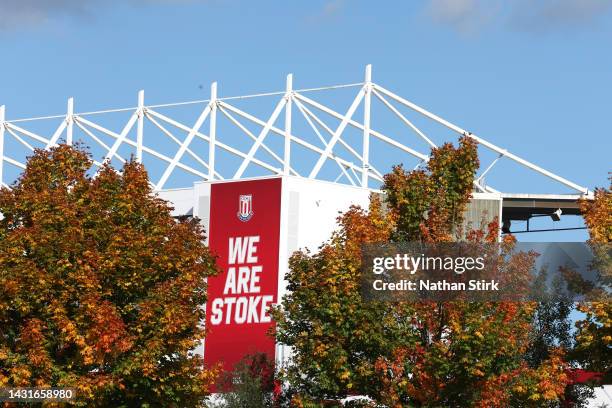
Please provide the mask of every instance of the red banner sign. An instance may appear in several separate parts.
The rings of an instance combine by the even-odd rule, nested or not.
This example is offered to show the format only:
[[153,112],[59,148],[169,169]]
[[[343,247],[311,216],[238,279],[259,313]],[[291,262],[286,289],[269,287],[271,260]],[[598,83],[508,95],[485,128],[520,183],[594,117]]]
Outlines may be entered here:
[[209,246],[218,257],[218,264],[222,272],[218,276],[208,279],[208,298],[206,308],[206,319],[207,335],[205,339],[204,356],[205,365],[210,366],[222,362],[224,370],[229,371],[246,355],[258,352],[265,352],[273,360],[275,356],[275,341],[267,332],[275,325],[267,311],[277,300],[281,194],[281,178],[211,184],[211,196],[209,238]]

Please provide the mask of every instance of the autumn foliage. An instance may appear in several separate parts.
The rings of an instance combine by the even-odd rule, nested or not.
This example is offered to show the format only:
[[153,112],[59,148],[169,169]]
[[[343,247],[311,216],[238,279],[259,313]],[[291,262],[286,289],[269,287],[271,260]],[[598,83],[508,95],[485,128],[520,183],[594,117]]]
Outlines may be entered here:
[[579,310],[584,313],[585,317],[577,322],[576,345],[574,352],[574,356],[586,370],[603,374],[605,383],[609,384],[612,378],[612,299],[609,292],[612,285],[612,255],[610,248],[612,241],[612,176],[610,189],[600,188],[595,190],[593,200],[581,200],[581,208],[590,236],[589,243],[596,256],[599,286],[608,290],[604,296],[607,301],[585,302],[579,305]]
[[78,404],[86,406],[196,406],[205,395],[215,372],[202,369],[200,359],[190,353],[205,335],[199,325],[204,316],[201,306],[206,300],[205,278],[216,272],[215,261],[204,244],[204,234],[196,220],[174,220],[167,203],[153,195],[144,167],[133,161],[127,162],[119,173],[105,164],[95,177],[87,174],[93,162],[82,149],[61,145],[47,151],[37,150],[27,163],[27,168],[12,187],[0,190],[0,380],[0,386],[41,386],[72,387],[77,390]]
[[[499,229],[497,222],[464,231],[463,215],[472,192],[474,176],[478,167],[477,148],[473,140],[463,137],[458,147],[448,144],[434,149],[426,169],[408,172],[398,165],[385,178],[384,197],[372,196],[368,211],[355,206],[338,218],[339,229],[316,253],[298,252],[291,258],[287,294],[275,316],[278,322],[277,337],[279,341],[293,347],[293,360],[286,370],[286,379],[296,392],[295,405],[309,406],[307,402],[337,401],[349,395],[366,395],[376,402],[392,407],[411,406],[423,407],[456,406],[474,407],[543,406],[560,402],[568,380],[563,351],[554,347],[549,350],[548,357],[535,366],[529,365],[524,356],[531,343],[530,330],[537,305],[529,302],[387,302],[365,301],[360,294],[361,246],[366,243],[422,241],[427,242],[448,242],[463,240],[479,243],[497,242]],[[503,266],[513,274],[527,273],[532,268],[535,255],[517,253]],[[507,237],[503,245],[508,251],[512,251],[513,237]]]

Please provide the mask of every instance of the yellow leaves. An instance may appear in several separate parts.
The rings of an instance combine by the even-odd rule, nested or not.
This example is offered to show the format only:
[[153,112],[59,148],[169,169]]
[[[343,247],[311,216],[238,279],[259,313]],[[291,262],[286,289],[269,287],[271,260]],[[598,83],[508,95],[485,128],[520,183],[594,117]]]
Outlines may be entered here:
[[[612,194],[609,189],[596,189],[594,193],[594,200],[590,201],[585,199],[579,201],[581,211],[584,216],[585,222],[588,227],[591,241],[595,243],[608,243],[612,242]],[[612,181],[612,177],[609,179]]]
[[18,385],[23,385],[28,384],[32,374],[31,370],[27,366],[23,365],[19,365],[14,367],[9,370],[11,379],[11,383]]
[[459,320],[454,319],[449,322],[449,326],[450,330],[454,333],[459,333],[464,330],[463,329],[462,325],[461,325]]
[[[12,348],[0,348],[0,383],[13,385],[48,384],[52,373],[58,373],[64,386],[79,386],[78,393],[88,405],[105,406],[115,405],[100,400],[105,394],[121,399],[133,394],[121,390],[134,390],[133,374],[141,372],[140,362],[154,375],[165,376],[163,382],[181,384],[177,389],[192,389],[197,398],[204,395],[208,369],[201,378],[194,359],[187,358],[161,373],[154,365],[170,354],[184,356],[204,334],[195,328],[204,315],[199,306],[205,302],[205,278],[215,272],[214,261],[204,244],[202,229],[193,222],[176,222],[163,201],[150,197],[146,173],[140,165],[126,164],[129,170],[119,175],[106,164],[94,180],[85,175],[90,163],[86,153],[64,146],[45,151],[36,151],[29,162],[23,176],[11,190],[0,189],[0,203],[6,221],[0,225],[0,289],[6,297],[0,296],[0,325],[11,322],[6,339]],[[171,405],[162,389],[153,386],[141,396],[143,401],[126,405],[139,405],[144,401],[154,405]],[[182,282],[178,290],[164,290],[165,283],[175,279]],[[115,372],[127,375],[124,383],[106,373]],[[174,405],[182,406],[190,404],[173,401]],[[29,322],[20,316],[34,317]],[[108,386],[107,394],[98,392]]]
[[[530,397],[537,407],[542,400],[552,401],[561,394],[567,383],[562,356],[558,355],[535,369],[524,363],[524,352],[531,344],[531,323],[537,304],[504,302],[391,305],[382,304],[373,309],[360,298],[361,248],[365,243],[395,241],[446,241],[454,238],[454,228],[461,224],[461,215],[471,193],[474,172],[478,165],[475,143],[463,137],[459,149],[448,144],[436,149],[426,171],[407,172],[400,165],[384,178],[385,204],[377,197],[371,197],[369,211],[354,206],[339,218],[339,230],[315,255],[303,251],[292,257],[289,278],[292,287],[283,307],[286,314],[277,327],[283,341],[296,349],[296,368],[293,374],[302,387],[307,388],[313,380],[328,395],[349,389],[356,394],[367,388],[381,396],[379,402],[388,406],[400,406],[408,401],[420,406],[447,406],[460,389],[465,406],[488,407],[508,407],[515,396],[523,403]],[[499,260],[510,271],[508,275],[520,277],[530,272],[536,257],[528,254],[505,263],[506,258],[500,255]],[[487,234],[479,229],[472,238],[477,242],[497,241],[498,225],[491,223]],[[504,238],[504,249],[509,250],[515,241],[513,237]]]
[[81,382],[76,385],[77,392],[77,396],[78,394],[81,399],[91,399],[94,397],[93,388],[91,384],[87,382]]
[[552,390],[548,390],[544,392],[543,397],[546,400],[551,400],[549,401],[556,400],[557,400],[559,396],[558,397],[557,393]]
[[319,343],[315,348],[314,347],[313,354],[318,357],[325,357],[327,353],[328,345],[324,343]]
[[94,354],[93,349],[91,346],[87,345],[83,345],[83,346],[80,353],[82,358],[85,365],[90,365],[94,363]]
[[155,377],[156,367],[156,365],[150,361],[146,361],[142,363],[141,368],[143,375],[149,377]]
[[528,399],[533,401],[537,401],[541,399],[541,394],[540,394],[536,392],[536,393],[531,394],[528,398]]

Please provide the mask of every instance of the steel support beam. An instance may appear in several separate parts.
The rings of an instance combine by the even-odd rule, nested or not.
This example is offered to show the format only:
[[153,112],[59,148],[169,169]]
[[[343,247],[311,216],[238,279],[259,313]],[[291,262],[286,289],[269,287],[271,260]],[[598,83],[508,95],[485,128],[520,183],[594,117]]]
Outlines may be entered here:
[[376,89],[398,102],[427,117],[459,134],[470,138],[476,141],[480,144],[526,167],[569,187],[586,195],[590,191],[585,187],[581,186],[540,167],[509,152],[505,149],[499,147],[453,124],[409,101],[393,93],[378,85],[374,85]]
[[[144,152],[168,164],[155,188],[162,189],[175,170],[179,168],[206,180],[223,179],[215,167],[217,148],[241,158],[240,164],[226,169],[233,178],[242,178],[251,162],[271,173],[300,176],[294,168],[298,162],[292,155],[292,150],[303,147],[316,155],[314,166],[308,169],[308,178],[328,179],[329,174],[321,175],[321,171],[327,160],[334,160],[348,182],[368,189],[371,180],[382,181],[382,174],[372,162],[372,137],[384,142],[388,148],[412,155],[423,163],[429,160],[429,148],[436,145],[404,114],[409,110],[460,135],[473,139],[482,147],[494,151],[498,155],[474,181],[474,191],[496,192],[482,181],[492,171],[497,162],[505,157],[532,171],[543,175],[588,197],[593,194],[586,188],[557,175],[511,153],[469,132],[373,82],[371,64],[365,67],[364,82],[298,90],[294,88],[292,74],[287,75],[284,91],[218,98],[216,83],[211,84],[211,99],[149,106],[145,106],[143,90],[139,91],[137,107],[86,112],[78,114],[74,112],[74,99],[69,97],[65,114],[12,120],[6,120],[4,107],[0,108],[0,184],[7,185],[3,165],[8,164],[24,168],[25,159],[16,160],[6,155],[8,143],[18,142],[16,149],[31,150],[42,144],[46,149],[56,145],[65,132],[66,144],[74,144],[74,124],[80,129],[79,136],[86,139],[90,138],[106,151],[105,160],[117,159],[121,162],[128,160],[118,151],[123,144],[136,151],[136,160],[142,162]],[[372,93],[403,124],[428,144],[424,149],[414,149],[396,135],[389,136],[372,128]],[[333,90],[351,87],[360,88],[346,112],[340,113],[331,105],[318,102],[304,95],[308,93]],[[276,99],[272,115],[266,118],[257,117],[229,104],[231,100],[249,100],[263,97]],[[153,123],[152,129],[160,132],[160,137],[168,137],[180,147],[173,157],[169,157],[158,149],[144,146],[146,118]],[[193,127],[152,110],[158,108],[177,107],[196,104],[205,106]],[[95,123],[91,116],[128,111],[131,116],[119,134]],[[243,132],[236,135],[252,142],[248,150],[233,147],[223,141],[230,136],[221,134],[216,120],[228,120]],[[22,123],[53,120],[48,131],[51,135],[30,131]],[[196,137],[208,143],[208,155],[188,146]],[[180,140],[161,124],[171,125],[187,133],[187,138]],[[186,153],[204,168],[202,172],[181,162]],[[302,115],[310,127],[301,138],[294,133],[303,124],[298,122]],[[241,123],[247,120],[261,127],[257,136]],[[283,139],[282,144],[263,143],[270,133]],[[355,141],[347,130],[348,125],[358,130],[362,136]],[[333,129],[322,120],[324,113],[337,122]],[[276,127],[275,123],[284,109],[284,125]],[[363,99],[363,117],[355,118],[355,114]],[[100,131],[114,139],[112,144],[99,137]],[[199,130],[209,120],[208,136]],[[128,134],[136,126],[135,140],[129,138]],[[293,117],[294,104],[302,114]],[[268,154],[256,158],[261,147]],[[310,137],[318,137],[322,145],[311,141]],[[320,128],[329,134],[329,140],[321,134]],[[224,114],[217,118],[218,108]]]
[[5,109],[6,111],[5,105],[0,105],[0,184],[3,185],[4,183],[3,175],[4,155],[4,146],[5,124]]
[[140,90],[138,93],[138,105],[137,112],[138,116],[137,129],[137,136],[136,141],[137,145],[136,150],[136,157],[138,162],[142,164],[143,156],[143,144],[144,122],[145,111],[144,100],[144,90]]
[[365,94],[365,87],[363,87],[353,101],[346,113],[342,118],[341,122],[339,125],[330,141],[327,145],[324,151],[313,168],[309,176],[311,179],[315,178],[318,174],[328,156],[331,152],[333,148],[351,119],[352,116],[363,98]]
[[370,129],[371,102],[372,82],[372,66],[368,64],[365,70],[364,100],[364,113],[363,111],[364,119],[362,150],[362,163],[361,186],[367,189],[368,185],[369,163]]
[[217,82],[212,82],[210,92],[211,95],[209,104],[210,110],[209,133],[209,142],[208,163],[208,167],[209,173],[208,180],[215,180],[215,162],[216,144],[216,140],[217,98]]
[[66,142],[69,146],[73,144],[73,127],[74,119],[73,121],[74,109],[74,100],[71,96],[67,102],[66,126]]
[[293,74],[288,74],[286,78],[286,93],[285,97],[286,101],[285,108],[285,128],[284,151],[283,161],[284,160],[283,174],[288,175],[290,174],[290,150],[291,146],[292,110],[292,102]]

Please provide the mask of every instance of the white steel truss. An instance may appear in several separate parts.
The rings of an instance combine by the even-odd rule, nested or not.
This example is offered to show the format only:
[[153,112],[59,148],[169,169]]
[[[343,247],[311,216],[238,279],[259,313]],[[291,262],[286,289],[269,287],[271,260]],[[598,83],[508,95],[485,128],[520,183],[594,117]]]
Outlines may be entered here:
[[[297,90],[293,88],[293,76],[288,74],[285,91],[233,97],[217,97],[217,82],[211,85],[210,99],[162,105],[145,105],[143,90],[138,93],[138,105],[134,108],[75,113],[73,97],[68,99],[66,114],[51,116],[11,120],[5,119],[5,105],[0,106],[0,183],[7,187],[12,181],[4,173],[5,166],[12,166],[20,170],[25,168],[25,160],[14,156],[16,147],[8,148],[8,140],[12,139],[13,146],[32,151],[35,143],[47,149],[63,140],[69,145],[75,142],[75,130],[79,131],[81,141],[94,145],[103,150],[105,160],[115,159],[123,163],[129,158],[119,152],[124,145],[135,151],[135,159],[141,162],[145,153],[159,160],[164,167],[160,177],[152,182],[156,190],[163,190],[177,169],[187,172],[201,180],[239,179],[245,177],[245,170],[252,164],[272,174],[281,174],[320,179],[322,167],[328,162],[333,162],[338,168],[339,173],[334,181],[369,188],[372,181],[381,183],[383,174],[371,161],[371,141],[383,142],[389,148],[411,156],[423,163],[429,159],[429,151],[420,151],[406,143],[409,139],[403,133],[401,137],[389,136],[371,126],[371,104],[374,99],[381,102],[407,129],[430,148],[437,146],[426,134],[402,113],[401,109],[411,111],[456,133],[474,139],[479,145],[495,153],[496,157],[477,177],[474,183],[475,192],[499,192],[483,184],[484,178],[502,158],[513,161],[583,195],[591,194],[588,189],[540,167],[455,125],[381,86],[372,82],[371,66],[367,65],[364,82],[342,85]],[[358,92],[344,113],[305,95],[312,92],[355,87]],[[237,107],[233,101],[274,96],[279,98],[270,116],[263,119]],[[186,106],[202,106],[193,124],[186,124],[159,111],[163,108]],[[119,132],[95,122],[93,117],[119,112],[130,115]],[[229,138],[235,138],[236,134],[223,134],[218,127],[218,120],[228,120],[251,145],[248,149],[232,147]],[[295,166],[301,157],[291,153],[297,146],[316,155],[316,161],[308,170],[299,172]],[[48,135],[25,129],[28,124],[44,120],[59,122]],[[292,125],[292,120],[301,116],[316,139],[316,143],[300,136]],[[239,164],[230,169],[226,166],[219,166],[217,157],[222,151],[239,158]],[[347,142],[345,135],[347,128],[353,128],[361,133],[361,144]],[[165,137],[171,140],[176,150],[156,148],[156,137]],[[283,152],[270,148],[266,142],[271,137],[283,137]],[[335,129],[329,126],[320,116],[325,115],[339,121]],[[200,140],[208,145],[208,149],[196,149],[192,147],[194,140]],[[153,137],[145,134],[146,122],[158,130]],[[335,154],[338,147],[349,153],[350,158]],[[260,152],[266,152],[266,159],[257,157]],[[253,132],[249,127],[258,126],[259,132]],[[275,125],[278,120],[285,121],[283,126]],[[102,162],[94,161],[95,166],[100,166]],[[128,137],[135,130],[135,138]]]

